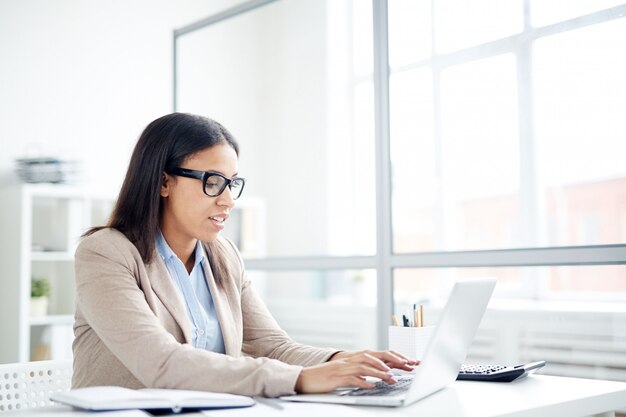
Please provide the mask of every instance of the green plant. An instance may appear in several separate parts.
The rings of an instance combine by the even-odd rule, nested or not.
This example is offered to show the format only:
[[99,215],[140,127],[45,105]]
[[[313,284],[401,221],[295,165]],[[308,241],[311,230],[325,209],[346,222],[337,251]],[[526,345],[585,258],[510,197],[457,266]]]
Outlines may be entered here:
[[36,297],[45,297],[49,296],[50,292],[50,288],[49,281],[45,278],[41,278],[33,277],[31,283],[31,297],[35,298]]
[[351,276],[351,280],[356,283],[365,281],[365,276],[363,272],[364,271],[358,270],[355,271],[354,270]]

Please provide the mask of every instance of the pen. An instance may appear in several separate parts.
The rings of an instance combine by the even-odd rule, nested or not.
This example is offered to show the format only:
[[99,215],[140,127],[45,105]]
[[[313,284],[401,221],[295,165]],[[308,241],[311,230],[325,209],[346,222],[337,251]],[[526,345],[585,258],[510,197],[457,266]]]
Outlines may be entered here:
[[416,306],[416,304],[413,304],[413,310],[414,326],[417,327],[421,327],[419,318]]
[[402,318],[403,322],[403,326],[405,327],[409,327],[408,324],[408,318],[403,314]]
[[419,309],[416,308],[417,325],[417,327],[421,327],[423,326],[421,314],[421,304]]

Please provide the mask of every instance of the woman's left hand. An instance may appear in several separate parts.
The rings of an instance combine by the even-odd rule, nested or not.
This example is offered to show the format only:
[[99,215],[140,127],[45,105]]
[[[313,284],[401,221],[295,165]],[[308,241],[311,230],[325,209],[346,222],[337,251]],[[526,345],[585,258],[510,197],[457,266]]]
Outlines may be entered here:
[[329,360],[329,361],[352,358],[356,356],[363,356],[365,355],[372,356],[384,362],[387,366],[407,371],[412,371],[415,366],[419,364],[419,361],[410,359],[406,357],[398,352],[391,350],[382,351],[364,350],[359,351],[341,351],[334,354]]

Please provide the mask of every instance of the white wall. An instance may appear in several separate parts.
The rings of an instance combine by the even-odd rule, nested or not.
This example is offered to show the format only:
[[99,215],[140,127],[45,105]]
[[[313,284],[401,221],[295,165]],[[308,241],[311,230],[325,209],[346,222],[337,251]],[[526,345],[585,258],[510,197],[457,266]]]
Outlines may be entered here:
[[28,155],[45,154],[83,160],[86,183],[116,193],[123,179],[132,148],[143,128],[152,120],[172,110],[172,30],[237,4],[237,0],[106,0],[0,0],[0,186],[16,182],[13,159]]
[[265,202],[267,235],[266,254],[270,256],[313,255],[328,253],[328,218],[330,214],[326,185],[328,180],[328,147],[327,98],[328,82],[326,46],[327,36],[326,16],[327,2],[319,0],[297,0],[272,3],[252,12],[181,37],[179,42],[180,78],[178,101],[181,110],[208,115],[223,123],[241,143],[240,174],[248,179],[244,199],[254,197]]

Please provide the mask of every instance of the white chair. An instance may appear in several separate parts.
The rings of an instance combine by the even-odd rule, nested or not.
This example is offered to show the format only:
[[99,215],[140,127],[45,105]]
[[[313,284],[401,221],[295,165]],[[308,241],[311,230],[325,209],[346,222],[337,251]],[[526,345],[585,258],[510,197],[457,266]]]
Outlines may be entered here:
[[51,360],[22,363],[0,364],[0,412],[12,411],[42,407],[53,404],[49,398],[53,392],[70,390],[72,374],[72,360]]

